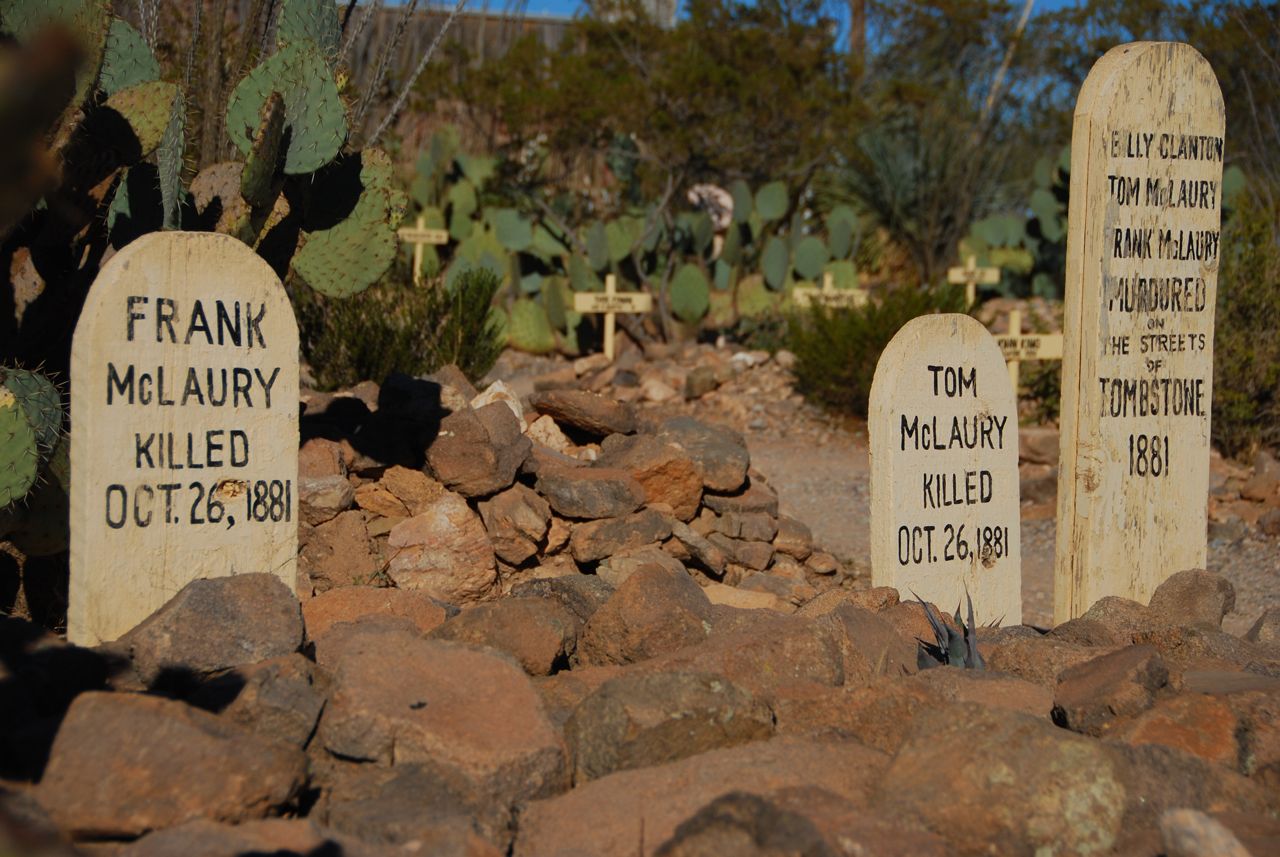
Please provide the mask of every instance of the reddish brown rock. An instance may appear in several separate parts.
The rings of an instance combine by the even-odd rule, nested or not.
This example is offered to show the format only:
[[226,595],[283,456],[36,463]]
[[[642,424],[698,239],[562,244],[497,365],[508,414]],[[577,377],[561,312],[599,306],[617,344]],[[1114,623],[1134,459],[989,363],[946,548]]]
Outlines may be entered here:
[[530,406],[539,413],[552,417],[558,422],[600,437],[612,434],[629,434],[635,431],[635,420],[633,410],[629,405],[582,390],[550,390],[532,395],[529,400]]
[[745,791],[735,791],[714,800],[678,826],[673,836],[658,848],[656,857],[703,857],[714,854],[734,854],[743,857],[792,857],[796,855],[827,857],[836,853],[829,847],[822,834],[814,824],[798,812],[781,808],[770,801]]
[[1164,625],[1190,626],[1221,630],[1223,617],[1234,608],[1236,599],[1233,585],[1220,575],[1202,570],[1189,570],[1174,574],[1157,587],[1149,603],[1149,613],[1154,623]]
[[468,497],[487,496],[511,486],[517,472],[531,451],[531,441],[521,433],[518,421],[504,402],[494,402],[477,409],[463,409],[454,412],[441,421],[438,435],[431,441],[426,453],[427,462],[436,479],[450,489]]
[[393,465],[383,473],[378,484],[390,493],[404,505],[409,516],[421,514],[445,492],[444,486],[421,471]]
[[[830,589],[819,594],[799,609],[799,615],[815,617],[829,614],[841,605],[846,603],[877,613],[897,605],[899,596],[897,590],[891,587],[877,587],[867,590]],[[898,634],[902,633],[900,624],[892,623]]]
[[312,642],[316,664],[331,674],[346,653],[358,650],[366,651],[393,650],[397,647],[422,639],[423,635],[409,617],[397,615],[369,615],[354,621],[337,623],[316,636]]
[[778,499],[776,493],[761,479],[753,477],[744,490],[737,493],[728,494],[710,493],[704,494],[703,502],[707,508],[721,515],[733,512],[751,513],[757,512],[776,517],[778,513]]
[[1257,502],[1266,502],[1274,500],[1280,490],[1280,464],[1267,450],[1259,450],[1255,457],[1253,475],[1241,486],[1240,493],[1243,498]]
[[177,682],[181,676],[196,677],[298,651],[302,644],[304,631],[300,605],[290,590],[272,574],[246,574],[192,581],[143,622],[119,639],[117,645],[129,655],[138,678],[148,687],[162,681]]
[[189,703],[217,714],[222,718],[265,738],[304,749],[313,733],[328,692],[329,677],[302,654],[294,653],[237,668],[207,681],[186,699]]
[[660,766],[620,772],[593,781],[559,797],[530,804],[522,814],[514,857],[547,857],[578,853],[595,857],[650,857],[658,846],[673,835],[677,826],[715,798],[749,784],[753,793],[766,797],[780,790],[804,786],[822,788],[855,805],[864,806],[887,761],[882,754],[853,743],[827,743],[794,738],[776,739],[719,750]]
[[1079,733],[1102,736],[1120,720],[1132,717],[1151,707],[1158,692],[1168,684],[1169,672],[1158,652],[1151,646],[1129,646],[1063,670],[1060,674],[1054,696],[1054,721]]
[[[745,442],[740,434],[730,429],[701,422],[691,417],[680,416],[670,418],[661,424],[657,433],[658,439],[675,446],[684,452],[699,469],[705,489],[723,494],[738,492],[746,482],[749,458]],[[771,514],[776,514],[776,500]],[[761,511],[754,509],[744,509],[741,511]]]
[[659,673],[651,674],[625,674],[607,682],[581,702],[565,724],[565,738],[574,764],[575,780],[578,784],[618,771],[663,764],[721,748],[764,739],[773,735],[773,717],[768,707],[722,676],[698,673]]
[[[115,852],[121,857],[177,857],[182,854],[197,857],[239,857],[250,854],[307,854],[340,853],[349,857],[373,857],[377,849],[330,830],[323,829],[311,819],[264,819],[233,825],[204,820],[191,821],[168,829],[153,832]],[[467,852],[442,850],[431,852],[452,857],[460,857]],[[475,851],[473,857],[492,857],[496,852]]]
[[1020,636],[1009,638],[983,649],[982,653],[989,669],[1011,674],[1035,683],[1056,688],[1059,675],[1067,668],[1089,661],[1098,656],[1099,650],[1045,637],[1032,637]]
[[[392,552],[387,571],[398,587],[419,591],[448,602],[461,603],[484,599],[492,593],[497,577],[493,551],[481,519],[459,495],[447,491],[422,513],[397,525],[390,533],[387,545]],[[495,404],[509,414],[505,406]]]
[[541,697],[549,718],[557,728],[561,728],[581,702],[606,682],[626,673],[626,668],[618,666],[582,667],[571,670],[562,671],[547,677],[534,679],[535,687]]
[[521,668],[504,656],[456,643],[434,640],[406,640],[398,647],[347,651],[338,662],[330,701],[323,714],[316,740],[330,752],[345,758],[398,764],[431,760],[465,779],[476,794],[504,801],[527,800],[554,794],[568,785],[561,737],[547,719],[538,696]]
[[899,676],[917,672],[917,646],[915,642],[901,635],[894,626],[879,615],[850,604],[842,604],[829,615],[842,635],[842,647],[845,681],[851,684],[864,682],[875,676]]
[[860,688],[848,685],[833,687],[815,682],[796,682],[778,686],[770,698],[779,734],[826,735],[853,738],[865,745],[889,754],[895,753],[905,740],[910,724],[918,712],[938,702],[923,684],[878,676]]
[[133,694],[92,692],[80,695],[67,712],[50,753],[49,762],[35,796],[59,826],[76,838],[116,838],[137,836],[148,831],[202,818],[228,822],[262,817],[292,800],[305,781],[306,765],[302,751],[253,735],[211,714],[168,699]]
[[317,525],[331,519],[340,512],[351,507],[354,497],[354,491],[347,478],[347,470],[340,445],[328,439],[314,438],[304,443],[299,451],[298,467],[299,471],[298,483],[300,519],[311,525]]
[[301,547],[298,563],[300,575],[304,575],[318,593],[335,588],[368,583],[380,569],[380,564],[372,548],[363,512],[354,510],[343,512],[311,529]]
[[785,598],[768,591],[760,591],[726,585],[710,580],[702,589],[712,604],[744,610],[766,609],[783,613],[795,612],[794,606]]
[[777,531],[772,543],[776,551],[803,561],[812,553],[813,543],[812,532],[806,524],[785,515],[777,517]]
[[604,439],[598,466],[625,470],[642,486],[648,504],[660,503],[668,506],[675,517],[683,521],[689,521],[697,514],[702,495],[702,477],[694,462],[679,449],[650,435],[625,436],[616,434]]
[[628,549],[614,553],[601,560],[595,570],[595,576],[615,588],[619,586],[640,568],[649,565],[656,565],[671,573],[687,573],[686,567],[677,559],[663,549],[651,545],[635,549]]
[[539,470],[536,486],[538,492],[545,497],[557,514],[568,518],[591,519],[617,517],[631,513],[645,502],[644,490],[630,474],[623,470],[604,468],[547,468]]
[[674,540],[687,551],[689,558],[717,577],[722,577],[726,571],[728,559],[724,552],[691,527],[676,520],[671,527]]
[[1112,737],[1132,745],[1155,744],[1174,748],[1209,761],[1233,768],[1237,767],[1240,750],[1236,737],[1241,725],[1229,705],[1214,696],[1195,694],[1181,694],[1161,701],[1129,722],[1120,725],[1112,732]]
[[1123,639],[1107,626],[1095,620],[1077,618],[1056,626],[1047,632],[1046,637],[1084,646],[1108,648],[1118,648],[1128,643],[1128,635]]
[[575,527],[570,541],[570,549],[575,560],[583,563],[597,561],[627,550],[632,550],[660,542],[671,535],[671,523],[667,517],[652,509],[647,509],[639,512],[621,517],[600,519],[581,524]]
[[1106,596],[1093,604],[1081,618],[1097,622],[1111,630],[1122,644],[1126,644],[1133,641],[1133,636],[1151,626],[1152,620],[1148,608],[1138,602],[1116,596]]
[[1263,674],[1280,675],[1280,648],[1252,643],[1224,632],[1194,627],[1165,626],[1135,634],[1135,642],[1154,646],[1159,650],[1170,670],[1170,684],[1175,688],[1183,687],[1183,674],[1190,671],[1247,671]]
[[686,574],[673,574],[655,566],[638,569],[622,584],[603,606],[596,610],[586,625],[579,642],[577,661],[587,665],[625,664],[648,659],[705,639],[710,627],[707,621],[711,605],[696,583]]
[[773,546],[767,542],[755,542],[729,538],[719,533],[712,533],[706,539],[721,551],[730,561],[749,569],[757,571],[762,571],[767,568],[773,557]]
[[505,562],[519,566],[537,553],[539,545],[546,536],[551,517],[550,508],[546,501],[530,488],[518,483],[510,488],[477,505],[496,555]]
[[567,608],[584,625],[613,594],[616,588],[597,576],[573,573],[569,575],[525,581],[515,585],[510,594],[514,597],[542,598],[555,600]]
[[907,679],[908,683],[926,688],[931,698],[951,702],[971,702],[1048,719],[1053,707],[1053,694],[1049,688],[1013,676],[990,671],[944,668],[934,668],[921,671]]
[[321,636],[338,623],[355,621],[365,617],[382,615],[405,617],[424,634],[444,623],[446,616],[445,608],[422,593],[408,590],[362,586],[353,586],[330,590],[303,603],[302,610],[308,634],[313,638]]
[[717,516],[711,520],[712,530],[730,538],[752,541],[772,542],[777,534],[779,524],[775,518],[762,512],[731,512]]
[[1251,642],[1269,644],[1280,643],[1280,607],[1271,607],[1266,609],[1246,634],[1245,639]]
[[517,661],[528,674],[537,676],[548,675],[557,669],[567,666],[568,658],[574,650],[580,625],[579,620],[565,607],[551,599],[531,598],[504,598],[497,601],[467,608],[432,632],[434,638],[489,647],[509,655]]
[[354,497],[356,505],[361,509],[371,514],[385,517],[400,518],[409,517],[409,512],[404,503],[388,490],[377,483],[366,483],[356,488]]

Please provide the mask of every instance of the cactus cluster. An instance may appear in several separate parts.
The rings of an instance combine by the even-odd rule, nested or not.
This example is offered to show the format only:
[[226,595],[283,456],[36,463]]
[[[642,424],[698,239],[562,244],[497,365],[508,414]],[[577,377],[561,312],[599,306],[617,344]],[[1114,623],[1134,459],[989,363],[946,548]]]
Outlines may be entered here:
[[961,616],[960,606],[957,605],[953,619],[959,630],[946,624],[930,604],[915,596],[924,609],[934,635],[933,642],[918,639],[917,664],[920,670],[943,666],[952,666],[975,670],[985,670],[986,666],[977,646],[977,630],[971,598],[966,591],[967,620]]
[[53,382],[41,373],[18,368],[0,367],[0,537],[10,537],[28,554],[47,554],[65,550],[67,493],[69,474],[64,429],[65,414],[61,392]]

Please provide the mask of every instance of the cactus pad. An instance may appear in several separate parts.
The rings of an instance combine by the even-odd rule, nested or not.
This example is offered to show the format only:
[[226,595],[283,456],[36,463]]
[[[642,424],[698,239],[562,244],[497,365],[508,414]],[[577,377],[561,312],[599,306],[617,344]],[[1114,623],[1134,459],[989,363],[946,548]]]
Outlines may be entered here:
[[329,0],[285,0],[279,14],[277,29],[277,42],[282,46],[308,41],[316,46],[327,60],[334,61],[339,53],[340,30],[337,5]]
[[274,195],[274,178],[279,162],[280,148],[283,138],[285,118],[284,102],[279,93],[273,92],[263,104],[259,123],[241,175],[240,191],[243,198],[254,208],[265,208],[271,205]]
[[786,212],[788,204],[787,190],[784,182],[776,181],[762,186],[757,192],[755,198],[755,210],[765,222],[771,222],[782,218]]
[[163,225],[165,229],[178,229],[182,223],[180,207],[183,199],[182,175],[185,138],[186,104],[180,92],[173,100],[169,120],[158,148],[156,157],[163,213]]
[[117,18],[112,20],[106,42],[101,73],[98,80],[98,87],[108,96],[137,85],[157,80],[162,76],[160,66],[140,33],[124,20]]
[[0,369],[0,382],[16,401],[34,432],[38,448],[42,454],[47,455],[53,451],[62,435],[63,421],[62,395],[52,381],[37,372],[14,368]]
[[228,136],[241,152],[247,155],[252,147],[252,136],[259,126],[262,107],[272,92],[279,92],[284,99],[286,120],[291,132],[284,168],[286,175],[312,172],[335,159],[346,139],[347,129],[345,112],[333,75],[319,49],[312,43],[304,41],[285,46],[251,71],[235,88],[228,103],[226,122]]
[[774,236],[769,238],[765,245],[761,258],[761,269],[768,286],[776,291],[782,289],[785,285],[790,264],[790,259],[787,244],[783,239]]
[[670,302],[672,310],[679,319],[690,324],[698,322],[707,312],[709,307],[709,286],[704,273],[694,265],[686,264],[677,271],[670,284]]
[[544,308],[533,300],[526,298],[520,298],[514,302],[511,308],[507,327],[508,339],[511,346],[523,351],[538,354],[551,352],[556,346],[555,335]]
[[0,509],[9,506],[23,498],[35,483],[39,465],[39,459],[36,435],[16,397],[6,388],[0,388]]
[[175,101],[180,101],[180,94],[176,85],[162,81],[150,81],[117,92],[106,101],[106,107],[115,111],[127,122],[136,140],[137,153],[141,159],[147,157],[160,146],[172,120]]
[[517,210],[504,208],[493,212],[493,227],[498,240],[506,249],[515,252],[526,251],[534,241],[532,223]]
[[819,238],[815,236],[806,236],[795,245],[795,268],[801,277],[808,280],[815,281],[819,279],[825,266],[830,258],[826,244]]

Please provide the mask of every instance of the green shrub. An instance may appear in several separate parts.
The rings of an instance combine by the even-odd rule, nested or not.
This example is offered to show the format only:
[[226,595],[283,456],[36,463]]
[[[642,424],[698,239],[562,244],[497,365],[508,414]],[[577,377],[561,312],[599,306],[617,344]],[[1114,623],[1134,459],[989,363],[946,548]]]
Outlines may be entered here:
[[1221,245],[1223,253],[1218,286],[1214,349],[1214,389],[1211,438],[1225,456],[1246,457],[1261,446],[1275,446],[1280,440],[1280,309],[1280,206],[1265,206],[1242,198],[1240,206],[1225,220]]
[[964,312],[964,290],[953,285],[938,288],[899,288],[888,291],[860,308],[831,310],[815,306],[789,317],[788,332],[789,348],[796,356],[795,374],[799,391],[829,409],[865,417],[875,368],[882,351],[896,333],[912,318],[937,312]]
[[488,269],[466,270],[449,290],[441,278],[428,279],[415,287],[407,270],[401,266],[365,291],[348,298],[330,299],[306,289],[298,289],[293,296],[298,319],[303,357],[310,366],[318,388],[329,390],[368,380],[382,381],[392,370],[414,375],[428,374],[451,362],[475,381],[491,369],[505,344],[498,318],[490,308],[500,282]]

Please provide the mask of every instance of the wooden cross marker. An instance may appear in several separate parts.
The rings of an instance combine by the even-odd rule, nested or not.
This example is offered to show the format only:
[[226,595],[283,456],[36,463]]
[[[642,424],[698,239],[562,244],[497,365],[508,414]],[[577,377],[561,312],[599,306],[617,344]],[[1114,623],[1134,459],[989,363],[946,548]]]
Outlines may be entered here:
[[1020,366],[1022,361],[1042,360],[1063,360],[1064,340],[1062,333],[1022,335],[1022,314],[1020,310],[1011,310],[1009,314],[1009,328],[1007,335],[995,337],[1002,352],[1008,367],[1010,379],[1016,395],[1018,390]]
[[824,306],[834,308],[851,308],[865,305],[869,298],[868,291],[860,289],[835,289],[833,276],[829,272],[824,274],[822,288],[808,287],[798,287],[792,290],[792,298],[797,306],[806,308],[811,306],[816,302]]
[[449,242],[449,231],[442,229],[430,229],[425,227],[425,221],[422,216],[418,216],[414,227],[399,228],[397,234],[402,242],[413,244],[413,279],[415,284],[420,284],[425,245],[443,245]]
[[615,325],[617,313],[648,313],[652,307],[652,296],[645,292],[620,293],[616,291],[616,277],[612,274],[608,274],[605,283],[605,292],[580,292],[574,294],[574,310],[579,313],[604,314],[604,354],[612,362],[615,352]]
[[977,267],[976,256],[970,255],[963,267],[953,267],[948,270],[948,283],[953,284],[963,284],[966,288],[966,304],[971,307],[977,303],[977,285],[997,285],[1000,281],[1002,270],[998,267]]

